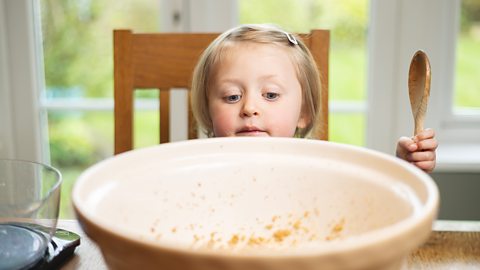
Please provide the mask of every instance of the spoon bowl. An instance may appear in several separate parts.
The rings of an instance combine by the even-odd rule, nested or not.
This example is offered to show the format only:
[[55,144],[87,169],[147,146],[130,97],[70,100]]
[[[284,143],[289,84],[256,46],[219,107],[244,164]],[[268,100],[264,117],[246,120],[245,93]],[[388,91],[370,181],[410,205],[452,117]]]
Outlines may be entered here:
[[429,59],[425,52],[418,50],[412,58],[409,70],[408,83],[410,103],[414,119],[414,135],[416,135],[424,129],[424,123],[430,92],[431,72]]

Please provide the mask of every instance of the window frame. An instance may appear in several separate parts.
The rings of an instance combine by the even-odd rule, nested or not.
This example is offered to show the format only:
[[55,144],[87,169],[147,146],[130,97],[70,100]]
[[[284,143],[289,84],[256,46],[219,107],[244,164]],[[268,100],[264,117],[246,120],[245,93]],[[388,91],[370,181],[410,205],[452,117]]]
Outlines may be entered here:
[[368,100],[369,108],[367,122],[367,147],[393,154],[396,142],[400,136],[413,135],[413,119],[409,104],[407,80],[410,61],[416,49],[424,49],[429,56],[432,69],[431,93],[425,126],[434,128],[440,145],[437,151],[437,171],[459,171],[480,172],[480,116],[455,115],[453,111],[453,101],[457,43],[460,15],[460,0],[405,0],[401,1],[391,0],[371,0],[370,10],[368,72]]

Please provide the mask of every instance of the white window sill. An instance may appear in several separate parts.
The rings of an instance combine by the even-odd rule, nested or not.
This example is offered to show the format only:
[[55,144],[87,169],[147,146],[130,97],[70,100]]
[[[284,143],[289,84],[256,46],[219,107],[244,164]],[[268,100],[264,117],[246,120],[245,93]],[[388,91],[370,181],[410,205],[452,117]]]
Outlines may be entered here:
[[441,144],[437,150],[437,164],[434,172],[465,172],[480,173],[480,144],[470,143],[472,144]]

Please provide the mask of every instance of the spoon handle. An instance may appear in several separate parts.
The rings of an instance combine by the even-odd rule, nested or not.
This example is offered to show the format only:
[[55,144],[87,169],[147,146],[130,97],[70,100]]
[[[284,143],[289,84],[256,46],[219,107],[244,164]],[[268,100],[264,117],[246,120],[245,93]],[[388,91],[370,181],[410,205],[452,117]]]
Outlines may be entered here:
[[414,135],[416,135],[420,133],[424,128],[425,116],[427,108],[427,104],[428,100],[422,99],[422,100],[419,105],[416,109],[418,111],[414,112]]

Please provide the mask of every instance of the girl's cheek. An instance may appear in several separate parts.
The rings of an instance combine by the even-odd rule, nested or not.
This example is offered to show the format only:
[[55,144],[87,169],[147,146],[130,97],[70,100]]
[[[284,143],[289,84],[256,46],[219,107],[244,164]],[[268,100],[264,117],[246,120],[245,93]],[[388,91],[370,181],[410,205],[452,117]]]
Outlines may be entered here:
[[217,137],[227,136],[232,130],[233,128],[233,119],[226,114],[220,114],[213,117],[212,118],[212,122],[215,135]]

